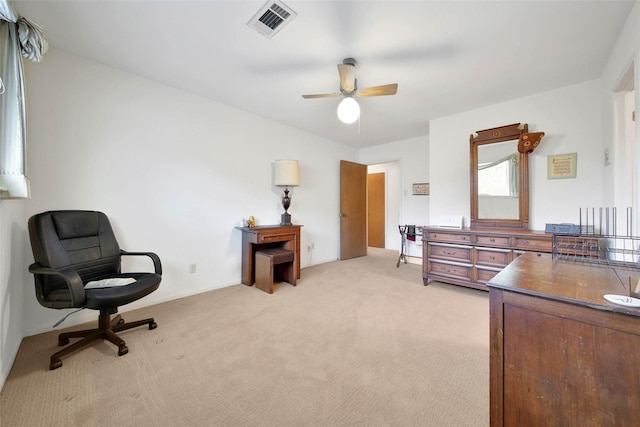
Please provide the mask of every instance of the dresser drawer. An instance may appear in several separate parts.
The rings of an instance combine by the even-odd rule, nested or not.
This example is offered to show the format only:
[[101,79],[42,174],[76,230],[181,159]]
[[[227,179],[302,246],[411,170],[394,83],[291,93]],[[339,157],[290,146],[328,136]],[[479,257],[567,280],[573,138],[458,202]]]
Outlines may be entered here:
[[539,251],[548,253],[552,253],[552,242],[550,236],[549,238],[533,237],[515,236],[514,241],[514,249],[518,249],[526,251]]
[[428,231],[428,240],[432,241],[445,242],[466,244],[470,244],[472,241],[472,234],[462,234],[446,232]]
[[485,284],[487,283],[502,270],[498,268],[493,268],[477,266],[475,267],[476,271],[476,281]]
[[502,236],[484,235],[478,234],[476,237],[476,244],[480,246],[504,246],[509,247],[511,243],[510,240],[512,239],[508,236]]
[[431,274],[441,276],[448,276],[453,278],[471,281],[471,276],[472,266],[463,264],[442,262],[441,261],[429,260],[428,263],[428,273]]
[[428,258],[436,258],[455,261],[464,261],[471,262],[471,255],[472,247],[469,246],[440,244],[428,242]]
[[511,250],[498,249],[480,248],[476,248],[476,259],[475,263],[478,264],[491,266],[498,267],[505,267],[511,260]]

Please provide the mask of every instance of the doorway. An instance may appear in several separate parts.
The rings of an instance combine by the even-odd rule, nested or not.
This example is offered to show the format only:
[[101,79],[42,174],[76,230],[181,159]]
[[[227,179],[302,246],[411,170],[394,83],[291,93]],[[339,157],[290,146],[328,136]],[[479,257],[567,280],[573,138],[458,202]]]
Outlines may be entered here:
[[384,187],[385,191],[384,202],[384,248],[400,251],[401,247],[401,238],[398,227],[401,216],[401,203],[400,166],[399,161],[394,161],[371,165],[361,164],[340,160],[340,260],[348,259],[366,255],[368,246],[367,219],[367,186],[369,173],[384,173],[385,178]]
[[371,222],[373,216],[383,216],[384,224],[379,227],[384,229],[384,243],[380,246],[374,246],[370,240],[368,246],[396,250],[400,251],[401,241],[401,237],[399,233],[398,225],[400,225],[402,199],[401,190],[400,161],[389,161],[389,162],[374,164],[368,166],[368,174],[384,174],[384,206],[376,205],[377,209],[383,210],[382,214],[368,212],[368,217]]
[[385,248],[385,172],[368,173],[367,200],[368,228],[368,247]]

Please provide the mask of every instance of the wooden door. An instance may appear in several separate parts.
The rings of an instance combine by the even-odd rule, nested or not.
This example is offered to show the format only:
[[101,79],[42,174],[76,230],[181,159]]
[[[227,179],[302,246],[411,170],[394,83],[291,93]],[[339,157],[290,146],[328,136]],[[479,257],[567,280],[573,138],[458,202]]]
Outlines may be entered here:
[[367,255],[366,216],[366,208],[367,166],[360,164],[341,160],[340,165],[340,259],[344,260],[361,256]]
[[380,173],[368,174],[368,246],[372,247],[385,248],[385,172]]

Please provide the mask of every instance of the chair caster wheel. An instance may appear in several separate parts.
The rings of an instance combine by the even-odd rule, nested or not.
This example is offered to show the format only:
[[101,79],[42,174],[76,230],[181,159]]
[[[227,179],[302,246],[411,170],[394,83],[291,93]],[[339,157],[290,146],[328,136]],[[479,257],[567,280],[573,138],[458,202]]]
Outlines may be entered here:
[[128,352],[128,347],[124,344],[119,347],[118,354],[120,356],[126,355]]
[[125,323],[125,320],[122,318],[120,318],[117,322],[117,323],[115,324],[120,325]]
[[59,359],[52,359],[50,363],[50,370],[54,370],[62,366],[62,361]]
[[149,330],[152,330],[157,328],[157,323],[155,322],[151,322],[153,323],[149,323]]
[[70,342],[68,338],[59,338],[58,342],[58,346],[64,346],[68,344]]

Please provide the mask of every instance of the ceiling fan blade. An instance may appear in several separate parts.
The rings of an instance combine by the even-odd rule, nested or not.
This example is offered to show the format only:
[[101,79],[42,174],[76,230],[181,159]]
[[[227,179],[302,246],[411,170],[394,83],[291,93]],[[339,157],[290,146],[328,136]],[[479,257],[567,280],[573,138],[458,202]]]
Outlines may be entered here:
[[354,94],[357,96],[362,97],[379,96],[394,95],[397,93],[398,83],[393,83],[395,84],[390,84],[360,89]]
[[343,95],[340,93],[334,93],[332,94],[318,94],[302,95],[303,98],[308,99],[322,98],[337,97]]
[[348,64],[338,64],[338,70],[341,84],[341,88],[346,92],[352,92],[355,88],[355,66]]

